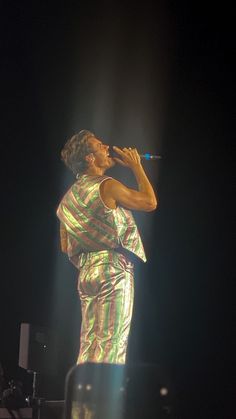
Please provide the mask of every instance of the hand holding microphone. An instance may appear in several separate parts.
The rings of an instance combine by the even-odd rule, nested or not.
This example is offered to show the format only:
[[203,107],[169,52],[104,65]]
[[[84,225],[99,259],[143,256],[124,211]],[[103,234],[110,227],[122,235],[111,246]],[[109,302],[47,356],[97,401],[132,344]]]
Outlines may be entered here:
[[114,157],[113,156],[113,160],[125,167],[129,167],[132,168],[135,166],[140,165],[140,156],[137,151],[137,149],[127,148],[120,149],[119,147],[113,146],[113,150],[122,158]]
[[127,148],[120,149],[119,147],[113,146],[113,149],[122,159],[112,156],[115,161],[123,166],[127,167],[131,167],[135,165],[140,164],[140,160],[158,160],[162,158],[160,155],[152,155],[149,153],[147,153],[139,155],[139,154],[136,148],[132,149],[131,147]]

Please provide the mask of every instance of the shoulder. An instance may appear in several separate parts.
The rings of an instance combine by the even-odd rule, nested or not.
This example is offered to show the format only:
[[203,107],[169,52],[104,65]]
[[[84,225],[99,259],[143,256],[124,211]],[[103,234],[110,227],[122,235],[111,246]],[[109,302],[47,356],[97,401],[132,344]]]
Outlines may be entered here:
[[103,179],[100,186],[100,189],[104,191],[111,191],[116,189],[122,187],[122,183],[115,179],[111,177],[107,177]]
[[117,205],[117,204],[114,191],[118,189],[119,187],[120,182],[112,178],[107,177],[101,184],[100,187],[100,195],[102,200],[106,207],[110,208],[111,209],[116,209]]

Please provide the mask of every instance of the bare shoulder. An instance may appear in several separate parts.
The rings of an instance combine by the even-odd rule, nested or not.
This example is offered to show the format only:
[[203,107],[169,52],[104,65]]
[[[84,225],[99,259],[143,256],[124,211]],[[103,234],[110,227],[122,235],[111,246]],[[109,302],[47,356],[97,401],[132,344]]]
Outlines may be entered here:
[[106,194],[106,195],[114,198],[115,199],[122,193],[127,192],[129,189],[124,184],[117,180],[112,178],[110,178],[101,183],[100,192]]
[[117,180],[113,178],[108,178],[101,183],[100,188],[101,191],[105,191],[108,192],[113,190],[117,188],[121,188],[123,185],[122,183]]
[[122,185],[120,182],[112,178],[108,178],[101,183],[100,187],[100,191],[101,197],[106,206],[112,209],[115,209],[117,205],[116,200],[114,196],[114,191],[120,188],[120,185]]

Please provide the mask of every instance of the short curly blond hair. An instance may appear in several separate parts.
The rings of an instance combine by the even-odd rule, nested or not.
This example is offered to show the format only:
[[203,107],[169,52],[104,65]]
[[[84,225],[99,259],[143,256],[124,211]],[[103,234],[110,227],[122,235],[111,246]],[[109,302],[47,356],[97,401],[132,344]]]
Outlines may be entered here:
[[87,169],[88,165],[87,161],[85,160],[85,156],[92,152],[88,142],[89,138],[96,137],[93,133],[87,130],[81,130],[80,132],[75,134],[66,142],[61,152],[61,159],[65,164],[76,176],[82,173]]

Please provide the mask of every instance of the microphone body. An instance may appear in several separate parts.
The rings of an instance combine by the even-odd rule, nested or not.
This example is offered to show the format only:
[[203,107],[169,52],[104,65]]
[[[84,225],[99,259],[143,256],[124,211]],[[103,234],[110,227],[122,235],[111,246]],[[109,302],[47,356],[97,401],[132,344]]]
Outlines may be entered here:
[[152,155],[149,153],[144,153],[146,154],[141,154],[140,157],[141,159],[148,160],[157,160],[162,159],[162,156],[160,155]]

